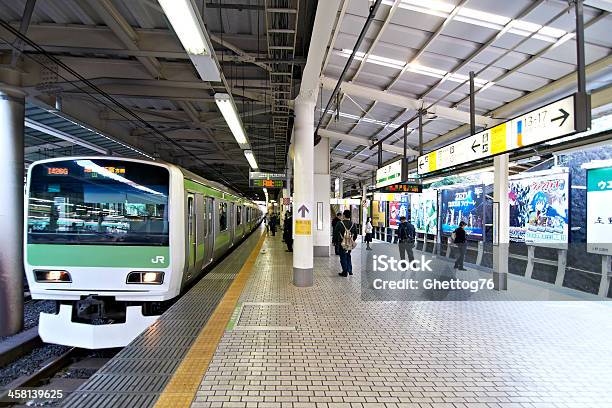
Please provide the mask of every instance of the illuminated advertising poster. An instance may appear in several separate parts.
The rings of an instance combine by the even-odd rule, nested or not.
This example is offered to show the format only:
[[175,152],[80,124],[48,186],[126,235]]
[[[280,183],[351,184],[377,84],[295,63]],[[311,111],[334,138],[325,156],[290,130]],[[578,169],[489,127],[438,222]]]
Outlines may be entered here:
[[437,235],[438,226],[437,225],[438,214],[437,191],[435,190],[425,190],[420,194],[411,194],[410,199],[411,217],[411,221],[418,233]]
[[385,210],[386,202],[376,200],[372,202],[372,225],[375,227],[385,227],[385,221],[386,217]]
[[589,169],[587,175],[587,251],[593,253],[605,255],[612,255],[612,167],[607,168]]
[[567,172],[557,173],[551,174],[544,174],[540,173],[536,176],[509,180],[510,240],[516,242],[524,242],[528,244],[546,245],[555,244],[567,244],[568,240],[569,177]]
[[407,197],[402,197],[403,201],[395,201],[389,202],[389,228],[397,229],[400,223],[400,217],[408,217],[408,204]]
[[463,221],[467,224],[465,228],[467,238],[473,240],[482,240],[483,234],[483,201],[484,195],[482,185],[469,186],[441,191],[442,234],[449,235],[458,227],[460,222]]

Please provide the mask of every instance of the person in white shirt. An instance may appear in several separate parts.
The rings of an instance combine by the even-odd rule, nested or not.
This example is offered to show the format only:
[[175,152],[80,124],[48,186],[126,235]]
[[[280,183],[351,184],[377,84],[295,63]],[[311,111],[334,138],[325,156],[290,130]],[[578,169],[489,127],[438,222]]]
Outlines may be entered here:
[[370,248],[370,243],[372,242],[373,228],[371,220],[371,217],[368,217],[367,220],[365,227],[365,237],[364,242],[366,242],[366,250],[372,250],[371,246]]

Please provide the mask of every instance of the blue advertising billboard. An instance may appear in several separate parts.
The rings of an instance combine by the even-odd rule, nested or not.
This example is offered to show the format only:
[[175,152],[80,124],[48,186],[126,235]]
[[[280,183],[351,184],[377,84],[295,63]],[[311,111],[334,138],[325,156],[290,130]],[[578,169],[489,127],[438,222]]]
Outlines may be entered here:
[[442,190],[441,193],[441,230],[443,235],[449,235],[458,227],[460,222],[463,221],[467,224],[465,228],[467,239],[476,240],[482,240],[483,236],[483,216],[484,190],[482,185],[474,185]]

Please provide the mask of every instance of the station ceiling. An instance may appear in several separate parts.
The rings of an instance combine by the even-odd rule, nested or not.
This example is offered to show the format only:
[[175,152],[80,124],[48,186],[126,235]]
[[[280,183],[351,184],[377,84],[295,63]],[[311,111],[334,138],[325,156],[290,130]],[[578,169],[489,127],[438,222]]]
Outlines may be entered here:
[[[423,138],[425,150],[448,143],[451,137],[469,135],[469,86],[468,77],[470,70],[476,73],[476,113],[484,120],[504,120],[531,107],[525,96],[544,88],[548,91],[548,101],[575,91],[576,50],[574,7],[566,1],[546,0],[493,1],[489,0],[383,0],[344,79],[351,86],[344,89],[323,118],[321,128],[337,134],[357,136],[364,141],[358,144],[331,137],[332,174],[356,181],[366,179],[371,180],[373,169],[377,164],[377,150],[368,148],[373,140],[380,139],[417,114],[418,107],[442,107],[439,113],[424,115]],[[368,15],[370,1],[347,0],[342,5],[331,46],[323,68],[324,86],[317,103],[316,122],[320,119],[337,80],[346,64]],[[608,86],[612,79],[610,2],[585,1],[584,9],[586,65],[594,68],[587,71],[587,89],[591,90]],[[408,149],[418,150],[418,124],[416,120],[409,124]],[[404,146],[402,129],[386,141],[398,147]],[[398,95],[409,98],[415,102],[411,107],[392,97]],[[395,153],[384,151],[383,162],[399,156]],[[570,76],[574,77],[569,86],[557,86]],[[443,108],[451,108],[464,116],[458,121],[455,113]],[[386,91],[380,98],[373,91]]]
[[[51,122],[84,143],[78,144],[26,127],[26,162],[69,154],[101,154],[86,144],[91,143],[112,154],[140,158],[154,157],[177,164],[248,193],[248,163],[217,108],[213,96],[215,92],[232,93],[259,166],[263,171],[284,171],[292,120],[286,102],[296,96],[309,42],[317,0],[196,0],[227,82],[202,82],[156,0],[36,0],[25,35],[34,43],[20,42],[5,29],[0,28],[0,63],[15,66],[22,71],[23,85],[28,93],[27,114],[36,116],[37,120]],[[0,18],[19,30],[29,0],[0,0]],[[280,69],[293,71],[283,94],[273,94],[274,71]],[[278,50],[267,47],[288,39],[291,46]],[[22,57],[15,63],[13,55],[16,46],[23,50]],[[65,69],[63,63],[88,81]],[[271,7],[278,10],[274,14],[267,12]]]

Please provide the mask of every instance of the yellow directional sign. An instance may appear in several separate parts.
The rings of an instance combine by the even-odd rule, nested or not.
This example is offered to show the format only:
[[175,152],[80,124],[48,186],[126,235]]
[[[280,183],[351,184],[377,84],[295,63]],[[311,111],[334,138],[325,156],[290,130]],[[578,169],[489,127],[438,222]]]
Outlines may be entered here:
[[572,134],[576,132],[576,122],[575,95],[571,95],[565,98],[542,107],[505,122],[423,155],[418,158],[417,170],[419,175],[425,174],[478,160],[485,159],[489,157]]
[[297,219],[296,219],[295,222],[295,227],[294,229],[295,235],[312,235],[311,220]]

